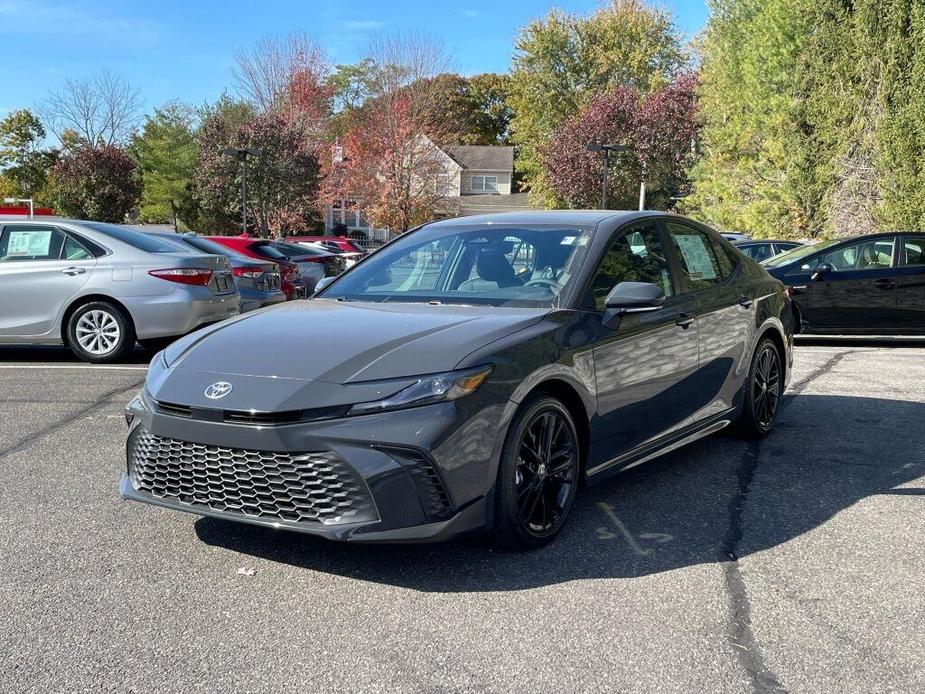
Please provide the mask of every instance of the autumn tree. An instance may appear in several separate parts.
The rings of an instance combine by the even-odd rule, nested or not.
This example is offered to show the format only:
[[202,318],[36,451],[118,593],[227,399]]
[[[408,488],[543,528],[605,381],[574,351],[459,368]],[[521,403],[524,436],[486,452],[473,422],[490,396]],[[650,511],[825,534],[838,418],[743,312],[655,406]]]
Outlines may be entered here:
[[141,109],[140,90],[131,86],[121,78],[105,71],[87,79],[67,79],[62,89],[51,92],[38,109],[45,122],[64,147],[69,143],[64,136],[66,132],[74,133],[69,142],[77,142],[76,146],[121,146],[127,143],[139,120]]
[[121,149],[107,145],[92,147],[86,145],[73,151],[63,154],[51,171],[49,178],[49,197],[57,212],[63,216],[107,222],[122,222],[137,200],[141,190],[135,174],[136,163]]
[[299,129],[291,127],[283,117],[274,113],[256,115],[237,125],[216,114],[207,117],[200,130],[200,151],[194,187],[204,213],[204,220],[214,232],[230,232],[238,228],[242,204],[240,194],[242,167],[238,160],[223,153],[228,147],[257,149],[262,153],[248,159],[248,217],[254,225],[248,231],[255,231],[262,236],[302,231],[318,226],[317,194],[319,182],[319,169],[316,148],[308,143]]
[[408,35],[380,38],[374,45],[371,58],[375,66],[368,83],[370,93],[342,140],[338,154],[328,173],[323,200],[329,203],[340,197],[355,197],[361,200],[371,224],[401,232],[431,218],[435,209],[446,202],[447,188],[441,177],[445,169],[442,153],[434,147],[433,142],[455,142],[454,123],[442,116],[441,106],[445,93],[435,87],[435,77],[445,72],[445,60],[439,46],[422,36]]
[[171,102],[148,116],[141,132],[133,138],[130,151],[136,160],[141,178],[142,190],[138,219],[143,222],[163,223],[170,222],[178,229],[181,222],[189,229],[198,222],[198,207],[193,197],[192,182],[198,160],[198,143],[196,131],[196,113],[190,106],[177,102]]
[[633,88],[644,94],[662,88],[687,67],[687,56],[680,37],[669,15],[662,10],[651,8],[640,0],[611,0],[610,4],[589,16],[573,16],[554,9],[543,19],[532,22],[520,32],[516,40],[509,89],[509,105],[513,112],[511,124],[512,140],[519,149],[517,167],[530,191],[533,203],[552,207],[558,203],[545,175],[543,152],[550,136],[562,123],[599,95],[623,87]]
[[648,189],[647,208],[664,209],[670,205],[671,197],[685,187],[687,170],[694,156],[697,131],[695,88],[697,79],[692,75],[686,75],[658,90],[645,95],[633,87],[621,86],[595,99],[556,129],[544,151],[544,173],[554,193],[569,207],[599,208],[604,162],[601,153],[587,150],[588,143],[627,145],[629,151],[611,155],[609,173],[609,207],[631,209],[636,207],[640,182],[644,179]]

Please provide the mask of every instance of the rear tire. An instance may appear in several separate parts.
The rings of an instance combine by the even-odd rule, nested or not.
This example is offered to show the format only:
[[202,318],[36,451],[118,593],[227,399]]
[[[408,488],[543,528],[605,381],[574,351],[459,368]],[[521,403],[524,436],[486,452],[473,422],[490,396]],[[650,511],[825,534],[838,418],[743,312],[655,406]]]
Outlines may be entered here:
[[117,305],[104,301],[94,301],[78,307],[70,316],[67,323],[67,333],[68,345],[74,354],[81,360],[92,363],[108,363],[124,358],[135,346],[135,331],[131,318]]
[[754,353],[745,385],[743,409],[735,424],[736,431],[748,438],[763,438],[773,430],[778,415],[780,399],[783,394],[784,375],[780,350],[772,339],[764,338],[759,343]]
[[580,446],[574,422],[567,409],[558,399],[540,394],[529,398],[523,403],[510,425],[502,452],[494,494],[494,519],[492,532],[496,543],[517,550],[535,549],[550,542],[563,526],[574,502],[580,474]]

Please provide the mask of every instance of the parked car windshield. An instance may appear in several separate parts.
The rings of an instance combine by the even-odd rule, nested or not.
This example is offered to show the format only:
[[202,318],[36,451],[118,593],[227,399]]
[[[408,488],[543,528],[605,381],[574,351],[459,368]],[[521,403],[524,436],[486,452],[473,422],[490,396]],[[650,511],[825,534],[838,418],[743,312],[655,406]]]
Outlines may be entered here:
[[789,264],[811,255],[819,251],[832,246],[844,240],[842,239],[834,239],[810,245],[799,246],[793,249],[763,261],[761,264],[767,267],[777,267]]
[[503,226],[483,225],[426,228],[394,242],[346,274],[319,294],[326,298],[383,302],[427,302],[548,307],[555,306],[567,288],[571,286],[586,254],[592,231],[586,228],[565,228],[550,226]]
[[176,253],[178,249],[175,245],[156,238],[150,235],[120,226],[112,224],[97,222],[80,222],[81,226],[86,227],[143,251],[154,253]]
[[236,252],[229,248],[215,242],[205,239],[193,236],[184,236],[177,237],[192,247],[207,253],[215,255],[220,255],[228,257],[241,257],[242,254]]
[[324,255],[329,253],[326,249],[316,248],[283,242],[274,242],[273,246],[280,250],[284,254],[290,257]]

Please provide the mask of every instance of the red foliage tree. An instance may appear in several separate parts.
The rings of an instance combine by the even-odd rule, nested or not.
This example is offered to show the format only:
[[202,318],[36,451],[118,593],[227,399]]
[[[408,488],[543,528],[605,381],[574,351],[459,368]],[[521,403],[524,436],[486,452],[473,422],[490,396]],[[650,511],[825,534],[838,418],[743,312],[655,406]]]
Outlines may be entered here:
[[96,147],[84,146],[62,156],[53,167],[49,180],[49,196],[56,211],[63,216],[107,222],[122,222],[140,196],[140,183],[135,174],[136,163],[122,150],[109,144]]
[[686,173],[693,160],[698,134],[696,111],[696,76],[688,74],[646,97],[630,87],[621,87],[599,97],[556,130],[544,152],[544,166],[556,195],[569,207],[599,207],[604,164],[602,154],[587,150],[588,143],[629,145],[629,152],[611,155],[609,177],[609,207],[636,208],[639,183],[644,175],[647,186],[647,207],[661,209],[669,207],[672,196],[683,190],[687,182]]

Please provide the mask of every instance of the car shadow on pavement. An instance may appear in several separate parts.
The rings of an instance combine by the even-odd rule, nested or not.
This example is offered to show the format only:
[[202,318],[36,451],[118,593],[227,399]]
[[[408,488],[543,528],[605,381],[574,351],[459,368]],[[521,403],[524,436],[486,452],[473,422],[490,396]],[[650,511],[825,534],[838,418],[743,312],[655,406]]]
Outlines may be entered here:
[[[67,347],[58,345],[34,345],[26,346],[0,345],[0,362],[7,363],[32,363],[44,365],[72,364],[87,364],[82,361]],[[133,364],[148,365],[155,353],[136,344],[135,349],[115,364]]]
[[206,518],[194,523],[200,541],[264,559],[316,571],[430,592],[517,590],[587,578],[638,577],[698,564],[723,562],[782,544],[825,523],[837,513],[875,494],[921,494],[921,488],[897,488],[925,476],[925,403],[857,397],[806,394],[786,397],[775,433],[757,444],[722,433],[633,469],[605,483],[583,490],[558,540],[534,552],[518,553],[494,548],[486,538],[477,537],[434,545],[371,545],[334,543],[313,537]]

